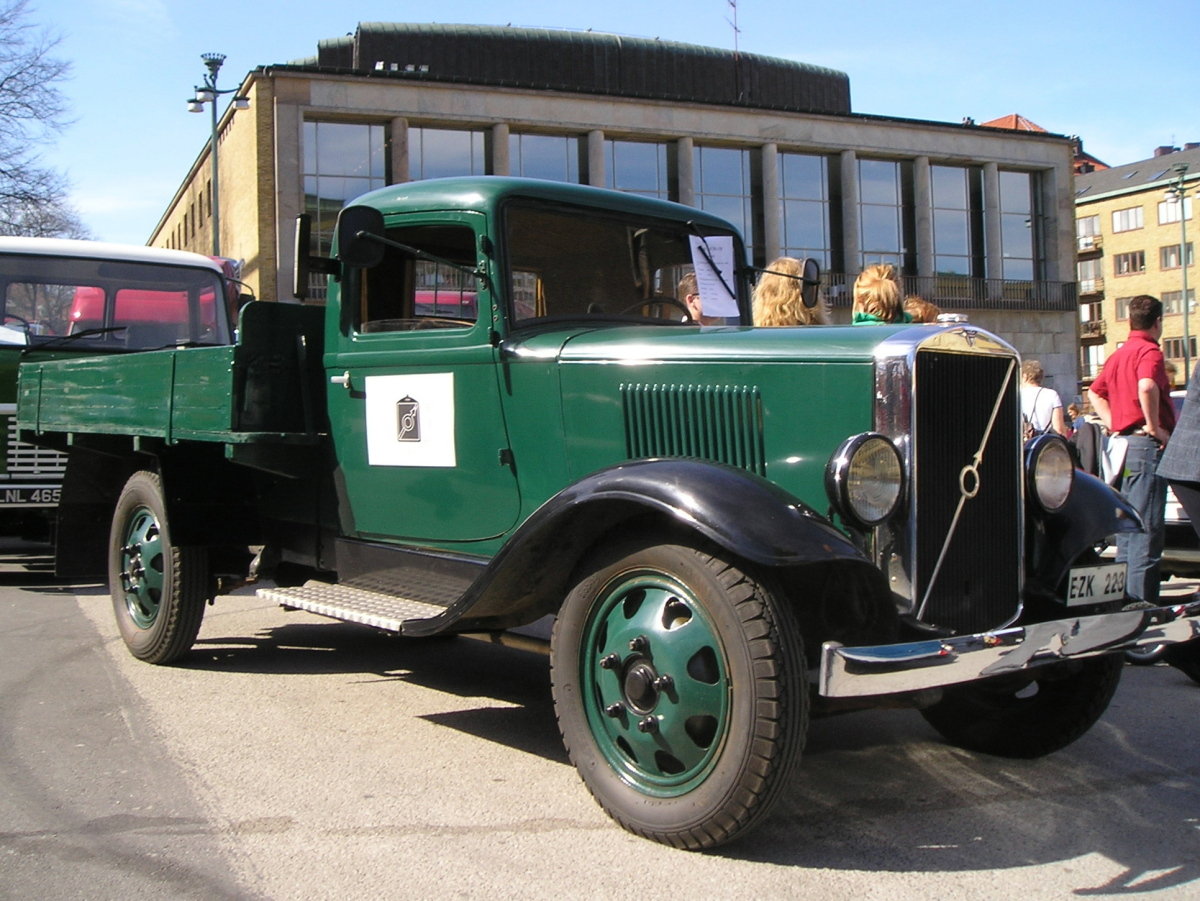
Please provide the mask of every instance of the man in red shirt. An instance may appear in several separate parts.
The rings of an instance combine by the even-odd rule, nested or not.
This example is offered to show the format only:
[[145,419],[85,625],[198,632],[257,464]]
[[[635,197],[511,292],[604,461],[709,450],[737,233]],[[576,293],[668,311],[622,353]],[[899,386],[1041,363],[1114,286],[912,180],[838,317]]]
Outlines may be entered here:
[[1138,295],[1129,302],[1130,337],[1109,358],[1088,392],[1092,405],[1111,434],[1125,436],[1129,444],[1118,487],[1144,519],[1145,533],[1120,533],[1117,537],[1117,562],[1127,562],[1127,595],[1132,599],[1158,604],[1160,567],[1164,538],[1164,515],[1167,481],[1156,473],[1159,457],[1175,426],[1175,413],[1170,401],[1170,387],[1158,341],[1162,333],[1162,302],[1152,296]]

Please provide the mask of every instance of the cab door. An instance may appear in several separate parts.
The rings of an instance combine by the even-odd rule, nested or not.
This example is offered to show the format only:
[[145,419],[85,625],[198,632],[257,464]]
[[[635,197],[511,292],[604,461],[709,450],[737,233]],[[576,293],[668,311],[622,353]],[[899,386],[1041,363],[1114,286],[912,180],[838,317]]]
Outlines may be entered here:
[[388,218],[386,238],[422,252],[422,257],[389,246],[380,265],[364,270],[349,270],[340,284],[331,285],[329,303],[341,303],[340,322],[330,321],[325,358],[329,415],[337,459],[342,534],[371,539],[445,543],[481,541],[499,536],[514,525],[519,512],[519,493],[509,450],[497,379],[497,353],[492,341],[492,297],[489,285],[469,272],[490,263],[483,251],[484,215],[468,211]]

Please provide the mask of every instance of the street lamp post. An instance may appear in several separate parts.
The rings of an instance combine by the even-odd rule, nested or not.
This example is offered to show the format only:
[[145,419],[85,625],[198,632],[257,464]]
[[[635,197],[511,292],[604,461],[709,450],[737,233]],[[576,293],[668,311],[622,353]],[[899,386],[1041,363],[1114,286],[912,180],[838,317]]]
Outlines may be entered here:
[[236,110],[249,109],[249,98],[236,94],[236,89],[218,89],[217,84],[218,74],[226,56],[219,53],[206,53],[200,55],[208,70],[201,86],[194,86],[194,96],[188,102],[188,112],[202,112],[206,103],[210,105],[211,117],[210,158],[211,164],[211,191],[212,253],[214,257],[220,256],[220,222],[217,100],[222,95],[233,94],[232,107]]
[[1190,305],[1188,297],[1187,250],[1187,237],[1186,222],[1187,216],[1185,178],[1189,167],[1187,163],[1178,163],[1173,168],[1178,177],[1166,190],[1168,201],[1177,204],[1179,214],[1181,239],[1180,248],[1180,261],[1182,277],[1183,345],[1184,379],[1186,383],[1191,379],[1189,323]]

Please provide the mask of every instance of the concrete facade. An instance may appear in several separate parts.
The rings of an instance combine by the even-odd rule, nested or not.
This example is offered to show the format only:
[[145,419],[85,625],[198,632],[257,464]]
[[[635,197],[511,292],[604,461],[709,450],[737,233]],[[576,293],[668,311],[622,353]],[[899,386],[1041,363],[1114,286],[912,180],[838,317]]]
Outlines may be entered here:
[[[914,265],[903,268],[906,292],[922,294],[949,312],[960,312],[1014,344],[1024,356],[1041,359],[1048,381],[1067,401],[1077,393],[1079,316],[1075,288],[1075,246],[1071,140],[1057,135],[843,113],[811,113],[733,105],[443,81],[399,71],[353,71],[306,63],[264,67],[247,74],[239,92],[250,98],[250,110],[225,113],[220,124],[221,254],[244,261],[244,278],[260,299],[290,301],[295,216],[305,210],[303,127],[310,122],[376,123],[386,128],[389,183],[408,181],[414,165],[407,138],[411,128],[472,129],[488,135],[487,174],[510,174],[509,136],[517,133],[577,136],[583,146],[581,180],[605,187],[605,139],[661,142],[669,149],[673,200],[694,204],[698,188],[692,153],[698,146],[748,149],[754,165],[756,263],[763,264],[781,253],[784,215],[776,162],[781,153],[822,155],[838,188],[829,198],[834,259],[859,260],[861,229],[857,174],[859,160],[899,161],[912,172],[905,204]],[[981,173],[979,273],[942,279],[936,266],[931,166],[969,167]],[[211,252],[211,204],[205,203],[211,168],[207,145],[191,168],[148,243]],[[1004,279],[1000,187],[1003,172],[1030,173],[1037,196],[1026,224],[1039,236],[1035,279]],[[848,319],[847,288],[859,270],[854,263],[824,273],[836,319]]]

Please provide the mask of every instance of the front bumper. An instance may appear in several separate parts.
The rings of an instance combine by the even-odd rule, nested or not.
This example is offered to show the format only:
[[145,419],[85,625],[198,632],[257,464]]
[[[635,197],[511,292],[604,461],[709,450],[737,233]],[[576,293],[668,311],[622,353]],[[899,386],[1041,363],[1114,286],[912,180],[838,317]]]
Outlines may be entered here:
[[970,682],[994,676],[1017,673],[1068,659],[1079,659],[1141,646],[1177,643],[1200,638],[1200,598],[1173,605],[1069,618],[975,634],[889,645],[848,648],[836,642],[823,643],[818,693],[830,698],[859,697],[904,693]]

